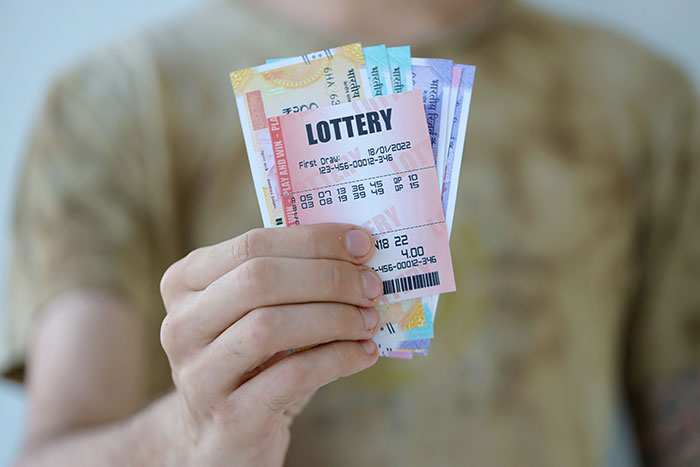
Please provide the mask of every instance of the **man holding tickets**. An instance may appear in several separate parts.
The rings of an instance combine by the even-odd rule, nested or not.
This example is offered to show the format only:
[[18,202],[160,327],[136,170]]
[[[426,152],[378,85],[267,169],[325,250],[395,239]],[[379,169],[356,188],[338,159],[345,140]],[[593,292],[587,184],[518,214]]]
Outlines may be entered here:
[[[682,73],[640,47],[605,31],[552,18],[508,0],[371,1],[329,0],[321,2],[254,1],[216,1],[188,17],[94,55],[60,77],[51,89],[28,150],[17,201],[6,344],[0,355],[5,373],[21,377],[25,360],[29,402],[26,444],[19,465],[371,465],[580,466],[605,465],[618,443],[623,407],[628,407],[633,446],[649,464],[698,465],[700,274],[700,131],[697,99]],[[228,73],[273,58],[354,42],[410,46],[414,57],[441,57],[478,66],[451,244],[457,292],[442,296],[430,355],[409,361],[377,360],[375,304],[382,294],[378,277],[364,265],[375,251],[365,230],[341,223],[262,230]],[[322,344],[290,356],[285,349]]]

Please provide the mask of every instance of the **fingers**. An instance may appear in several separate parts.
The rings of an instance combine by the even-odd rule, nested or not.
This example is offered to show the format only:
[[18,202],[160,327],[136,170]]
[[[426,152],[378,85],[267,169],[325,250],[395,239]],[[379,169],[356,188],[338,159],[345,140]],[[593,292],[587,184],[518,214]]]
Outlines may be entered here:
[[265,370],[244,384],[230,396],[234,405],[238,401],[246,401],[261,410],[261,414],[267,414],[256,419],[254,423],[269,423],[269,419],[281,416],[297,401],[323,386],[339,378],[351,375],[369,367],[376,363],[378,356],[376,345],[371,341],[352,342],[347,341],[329,343],[291,355]]
[[191,327],[192,337],[196,345],[208,344],[227,328],[241,318],[250,310],[268,306],[301,303],[326,302],[343,303],[364,307],[374,307],[382,294],[382,281],[372,269],[342,261],[283,258],[255,258],[214,282],[204,291],[195,295],[186,312],[190,321],[197,320]]
[[334,341],[356,341],[370,339],[376,332],[379,322],[378,312],[371,308],[359,308],[351,305],[335,303],[311,303],[290,305],[256,309],[246,315],[225,331],[203,350],[201,358],[209,367],[209,371],[216,376],[209,386],[214,390],[220,391],[239,386],[249,374],[279,352]]
[[374,243],[370,234],[361,228],[350,224],[330,223],[317,224],[270,229],[254,229],[240,236],[215,245],[198,249],[176,263],[167,271],[161,284],[161,290],[165,296],[169,290],[184,288],[191,291],[203,290],[216,280],[251,259],[265,257],[317,258],[343,260],[358,264],[366,262],[374,252]]

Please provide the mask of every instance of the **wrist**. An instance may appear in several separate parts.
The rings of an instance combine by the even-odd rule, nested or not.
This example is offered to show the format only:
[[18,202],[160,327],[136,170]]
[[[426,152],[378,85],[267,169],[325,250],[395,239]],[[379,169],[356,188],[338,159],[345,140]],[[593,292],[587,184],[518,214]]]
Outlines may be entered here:
[[158,399],[143,411],[132,422],[137,425],[134,433],[141,433],[143,442],[138,444],[141,451],[141,458],[148,461],[150,465],[174,466],[191,465],[189,461],[191,448],[181,415],[177,394],[174,391]]

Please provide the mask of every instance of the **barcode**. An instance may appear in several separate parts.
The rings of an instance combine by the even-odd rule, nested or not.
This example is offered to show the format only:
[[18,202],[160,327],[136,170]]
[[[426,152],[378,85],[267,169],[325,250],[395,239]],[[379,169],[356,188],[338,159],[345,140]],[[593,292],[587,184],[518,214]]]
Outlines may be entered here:
[[440,285],[439,274],[436,270],[435,272],[433,272],[398,278],[391,280],[383,281],[383,290],[385,295],[417,289]]

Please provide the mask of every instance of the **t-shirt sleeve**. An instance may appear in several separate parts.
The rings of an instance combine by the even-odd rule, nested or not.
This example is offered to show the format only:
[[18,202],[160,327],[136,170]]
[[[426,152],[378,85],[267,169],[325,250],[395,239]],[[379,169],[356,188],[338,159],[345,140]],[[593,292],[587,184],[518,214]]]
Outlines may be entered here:
[[84,288],[105,290],[117,294],[142,314],[156,332],[163,311],[158,292],[158,281],[163,271],[176,257],[177,244],[171,171],[168,155],[157,74],[145,50],[136,42],[122,48],[114,48],[93,56],[57,79],[49,91],[29,143],[16,196],[10,264],[5,330],[0,351],[0,367],[5,372],[22,365],[32,324],[37,314],[48,301],[65,292]]
[[646,113],[651,116],[646,129],[647,141],[646,153],[639,175],[638,185],[640,189],[638,224],[639,249],[633,253],[639,260],[637,294],[632,304],[628,352],[628,382],[634,391],[647,391],[673,383],[700,371],[700,108],[694,88],[681,73],[669,67],[658,78],[645,98]]

